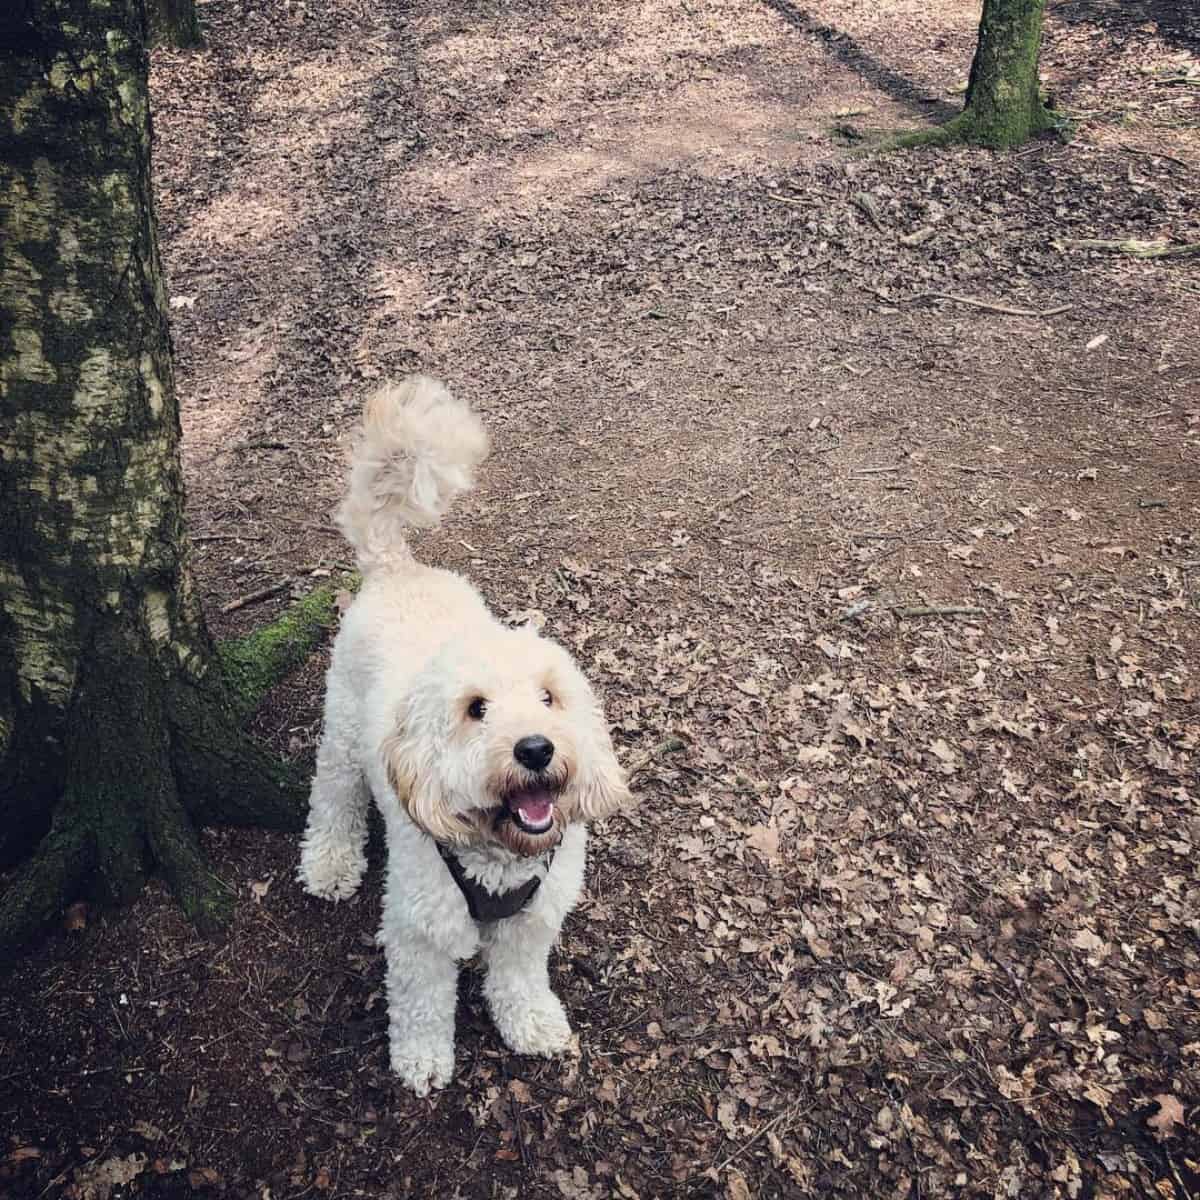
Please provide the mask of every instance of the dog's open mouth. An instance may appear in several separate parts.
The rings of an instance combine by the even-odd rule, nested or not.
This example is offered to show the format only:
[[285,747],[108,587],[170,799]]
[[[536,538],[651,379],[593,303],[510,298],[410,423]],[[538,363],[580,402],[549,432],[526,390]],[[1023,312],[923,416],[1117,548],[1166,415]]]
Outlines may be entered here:
[[498,820],[511,819],[516,826],[527,834],[536,835],[548,832],[554,824],[556,799],[555,793],[546,787],[533,786],[514,790],[504,797]]

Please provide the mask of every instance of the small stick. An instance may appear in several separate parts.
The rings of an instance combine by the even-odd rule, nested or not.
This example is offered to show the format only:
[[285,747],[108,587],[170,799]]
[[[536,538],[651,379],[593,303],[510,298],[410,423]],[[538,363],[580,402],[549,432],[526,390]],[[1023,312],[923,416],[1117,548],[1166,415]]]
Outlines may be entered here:
[[1167,501],[1163,500],[1138,500],[1138,509],[1165,509],[1167,506]]
[[851,203],[864,212],[877,230],[882,233],[886,231],[880,220],[878,206],[874,198],[870,193],[862,192],[851,197]]
[[798,1112],[803,1101],[797,1100],[790,1106],[765,1123],[747,1140],[732,1152],[713,1169],[718,1172],[743,1155],[765,1135],[785,1119],[794,1115]]
[[774,201],[781,203],[800,206],[806,206],[807,201],[783,196],[776,193],[767,193],[768,198]]
[[228,614],[250,605],[272,597],[286,589],[291,584],[291,578],[285,577],[284,579],[238,598],[224,605],[220,610],[222,614]]
[[1147,151],[1124,146],[1118,148],[1124,152],[1133,155],[1150,158],[1162,158],[1188,169],[1194,169],[1194,165],[1184,160],[1167,153],[1156,151]]
[[924,606],[906,607],[892,606],[891,610],[900,618],[910,618],[926,616],[950,616],[965,615],[970,616],[985,615],[987,610],[981,607],[973,606]]
[[1007,474],[1002,468],[992,467],[984,467],[961,464],[950,464],[953,468],[966,473],[979,474],[983,474],[992,477],[1003,477]]
[[1122,240],[1098,239],[1077,239],[1066,242],[1071,247],[1101,250],[1127,254],[1139,258],[1191,257],[1200,255],[1200,243],[1184,243],[1172,245],[1163,240],[1155,241],[1146,241],[1131,238]]
[[528,1172],[527,1152],[520,1109],[515,1096],[510,1090],[509,1096],[510,1106],[514,1121],[516,1138],[518,1145],[523,1172]]
[[1007,315],[1044,318],[1063,313],[1070,310],[1073,306],[1069,304],[1042,310],[1023,309],[956,295],[941,293],[926,293],[912,298],[913,300],[928,299],[940,299]]
[[709,515],[714,514],[724,509],[729,508],[744,499],[750,498],[752,494],[748,489],[742,489],[729,499],[720,501],[710,507],[708,511]]
[[206,465],[225,454],[241,452],[258,449],[268,449],[285,450],[290,448],[290,443],[272,440],[251,440],[233,444],[216,451],[201,461],[200,465]]
[[861,475],[881,474],[898,472],[903,469],[901,466],[883,466],[881,467],[874,467],[855,469],[853,473]]
[[217,534],[194,534],[190,536],[190,540],[195,543],[204,542],[229,541],[259,541],[264,540],[265,535],[237,534]]

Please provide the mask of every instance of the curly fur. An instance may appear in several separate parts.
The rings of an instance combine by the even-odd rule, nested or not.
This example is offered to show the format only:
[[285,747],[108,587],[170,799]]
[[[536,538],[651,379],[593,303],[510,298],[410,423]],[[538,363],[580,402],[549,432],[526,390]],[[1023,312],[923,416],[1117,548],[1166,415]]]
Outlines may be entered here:
[[[599,702],[569,653],[528,627],[508,628],[495,619],[465,577],[417,562],[406,543],[408,529],[437,523],[458,493],[470,487],[489,442],[476,414],[433,379],[418,376],[378,390],[369,401],[338,520],[363,571],[363,587],[341,623],[327,679],[325,717],[298,877],[309,893],[335,902],[355,894],[365,870],[366,808],[372,795],[387,825],[388,867],[380,941],[386,952],[390,1054],[393,1070],[419,1095],[448,1082],[453,1073],[457,963],[481,951],[486,969],[485,996],[502,1037],[515,1052],[548,1055],[564,1051],[572,1037],[565,1013],[549,986],[546,957],[583,883],[587,822],[615,811],[630,799]],[[543,881],[531,904],[514,918],[478,926],[439,854],[438,843],[453,848],[469,875],[496,893],[506,892],[538,874]],[[518,741],[543,737],[553,744],[553,759],[533,771],[515,757]],[[533,827],[530,814],[549,823]]]

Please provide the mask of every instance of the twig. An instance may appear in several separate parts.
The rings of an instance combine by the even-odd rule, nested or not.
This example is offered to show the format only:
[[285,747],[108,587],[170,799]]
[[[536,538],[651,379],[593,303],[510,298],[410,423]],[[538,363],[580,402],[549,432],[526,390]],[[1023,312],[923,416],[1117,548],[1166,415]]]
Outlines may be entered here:
[[1138,509],[1165,509],[1167,506],[1167,500],[1155,500],[1138,500]]
[[783,196],[776,193],[767,193],[768,198],[779,203],[801,206],[806,206],[808,201]]
[[853,474],[866,475],[892,473],[901,471],[904,468],[900,466],[883,466],[879,467],[860,468],[853,471]]
[[803,1101],[798,1099],[793,1104],[760,1127],[761,1128],[712,1169],[717,1172],[722,1170],[740,1157],[784,1119],[796,1114]]
[[510,1106],[514,1121],[516,1138],[518,1145],[523,1173],[528,1171],[527,1153],[520,1109],[514,1094],[510,1090],[509,1094]]
[[258,449],[270,449],[285,450],[291,448],[291,444],[274,440],[251,440],[233,444],[216,451],[201,461],[200,465],[205,465],[226,454],[235,453]]
[[730,508],[742,500],[750,498],[752,494],[750,490],[746,489],[742,489],[730,498],[719,501],[715,504],[709,507],[708,511],[709,515],[715,514],[719,511]]
[[959,615],[972,616],[985,615],[988,610],[977,606],[919,606],[909,607],[891,606],[891,611],[899,618],[912,618],[926,616],[955,616]]
[[202,534],[190,534],[190,539],[193,543],[227,541],[263,541],[266,535],[237,534]]
[[952,467],[965,473],[978,474],[983,474],[990,477],[1005,477],[1007,473],[1002,468],[974,466],[965,464],[948,464]]
[[1126,239],[1071,239],[1064,244],[1072,247],[1094,249],[1127,254],[1139,258],[1187,257],[1200,256],[1200,243],[1185,243],[1173,245],[1164,240],[1155,240],[1149,241],[1130,238]]
[[935,229],[931,226],[925,226],[909,234],[900,237],[898,240],[902,245],[909,247],[913,247],[921,245],[935,235]]
[[1165,159],[1187,169],[1195,169],[1194,165],[1182,159],[1160,151],[1147,151],[1125,146],[1118,147],[1122,152],[1141,157]]
[[925,293],[911,298],[913,301],[925,299],[940,299],[1007,315],[1044,318],[1068,311],[1074,306],[1069,304],[1041,310],[1022,309],[967,297],[941,293]]
[[878,205],[873,196],[867,192],[860,192],[851,197],[851,203],[865,213],[877,230],[882,233],[886,231],[880,219]]
[[228,614],[250,605],[272,597],[283,591],[291,585],[291,577],[286,577],[281,580],[231,601],[224,605],[220,610],[222,614]]

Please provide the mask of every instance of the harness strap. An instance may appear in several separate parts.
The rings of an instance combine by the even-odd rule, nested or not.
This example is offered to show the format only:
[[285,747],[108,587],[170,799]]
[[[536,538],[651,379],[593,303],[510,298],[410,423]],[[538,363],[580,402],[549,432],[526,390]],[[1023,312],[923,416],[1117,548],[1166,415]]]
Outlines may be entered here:
[[492,922],[514,916],[525,908],[539,889],[542,881],[541,876],[535,875],[520,886],[500,894],[493,893],[467,875],[462,864],[452,852],[439,845],[438,849],[449,872],[466,900],[470,916],[478,922]]

